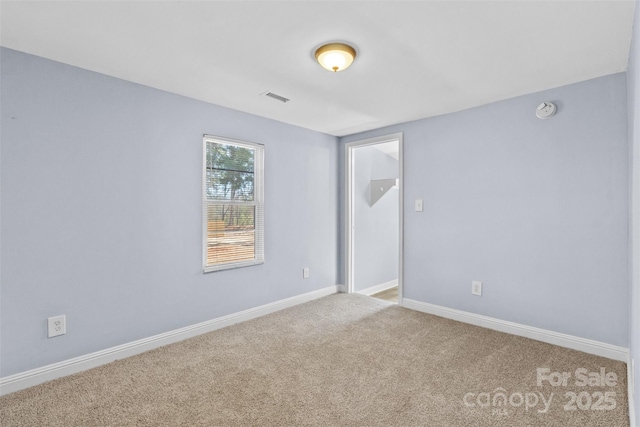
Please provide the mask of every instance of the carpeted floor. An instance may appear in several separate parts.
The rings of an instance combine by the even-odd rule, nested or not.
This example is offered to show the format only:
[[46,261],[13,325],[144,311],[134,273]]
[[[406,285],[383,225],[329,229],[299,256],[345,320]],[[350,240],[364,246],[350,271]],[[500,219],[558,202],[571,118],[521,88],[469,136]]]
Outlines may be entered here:
[[[360,295],[338,294],[265,316],[0,398],[0,426],[30,426],[475,426],[627,426],[626,367],[622,363],[405,309],[384,301]],[[537,369],[541,370],[541,386],[537,385]],[[562,383],[562,372],[568,372],[566,385]],[[580,387],[583,376],[592,383]],[[613,386],[613,373],[618,379]]]

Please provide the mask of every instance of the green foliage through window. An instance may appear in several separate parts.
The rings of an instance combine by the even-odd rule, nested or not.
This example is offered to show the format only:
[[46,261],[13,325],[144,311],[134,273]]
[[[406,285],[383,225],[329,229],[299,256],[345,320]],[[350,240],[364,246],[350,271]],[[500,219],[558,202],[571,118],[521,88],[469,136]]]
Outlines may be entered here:
[[255,150],[243,147],[234,146],[229,144],[213,143],[207,145],[207,196],[213,200],[242,200],[246,201],[253,200],[254,178],[254,166]]

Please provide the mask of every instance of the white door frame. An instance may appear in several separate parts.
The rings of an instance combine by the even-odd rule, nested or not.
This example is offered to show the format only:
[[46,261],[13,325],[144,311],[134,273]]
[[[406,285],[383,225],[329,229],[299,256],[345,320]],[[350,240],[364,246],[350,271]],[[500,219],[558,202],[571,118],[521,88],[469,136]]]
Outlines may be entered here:
[[398,269],[398,305],[402,306],[403,288],[403,195],[404,191],[403,172],[403,132],[351,142],[345,144],[345,216],[345,241],[346,255],[345,259],[346,289],[346,293],[354,293],[354,205],[353,189],[354,177],[354,149],[360,147],[384,143],[397,141],[399,146],[399,239],[398,258],[399,262]]

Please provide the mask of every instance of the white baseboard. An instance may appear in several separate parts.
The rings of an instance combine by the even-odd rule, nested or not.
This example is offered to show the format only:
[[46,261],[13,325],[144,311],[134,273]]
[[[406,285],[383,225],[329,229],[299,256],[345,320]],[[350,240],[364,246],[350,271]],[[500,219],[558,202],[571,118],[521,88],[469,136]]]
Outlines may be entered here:
[[367,288],[356,292],[356,293],[369,296],[392,288],[398,285],[398,279],[393,279],[395,280],[390,281]]
[[76,373],[163,346],[241,322],[256,318],[290,307],[333,294],[337,292],[337,286],[330,286],[325,288],[274,302],[200,323],[139,340],[49,365],[9,376],[0,378],[0,395],[4,395],[58,378]]
[[341,284],[336,285],[336,286],[338,293],[348,293],[347,285]]
[[636,420],[635,410],[634,387],[634,382],[632,366],[632,361],[631,354],[629,354],[627,362],[627,375],[628,395],[628,399],[629,419],[631,427],[637,427]]
[[620,361],[627,362],[628,358],[628,349],[626,348],[556,332],[476,314],[440,306],[404,298],[402,302],[403,307],[450,319],[520,336],[592,354]]

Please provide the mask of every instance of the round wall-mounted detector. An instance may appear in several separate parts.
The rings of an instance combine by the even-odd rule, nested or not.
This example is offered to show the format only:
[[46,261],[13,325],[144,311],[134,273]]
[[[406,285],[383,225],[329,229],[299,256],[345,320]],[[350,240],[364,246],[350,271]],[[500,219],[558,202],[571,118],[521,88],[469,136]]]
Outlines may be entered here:
[[536,109],[536,116],[540,119],[546,119],[556,114],[557,108],[555,104],[551,102],[542,102]]

